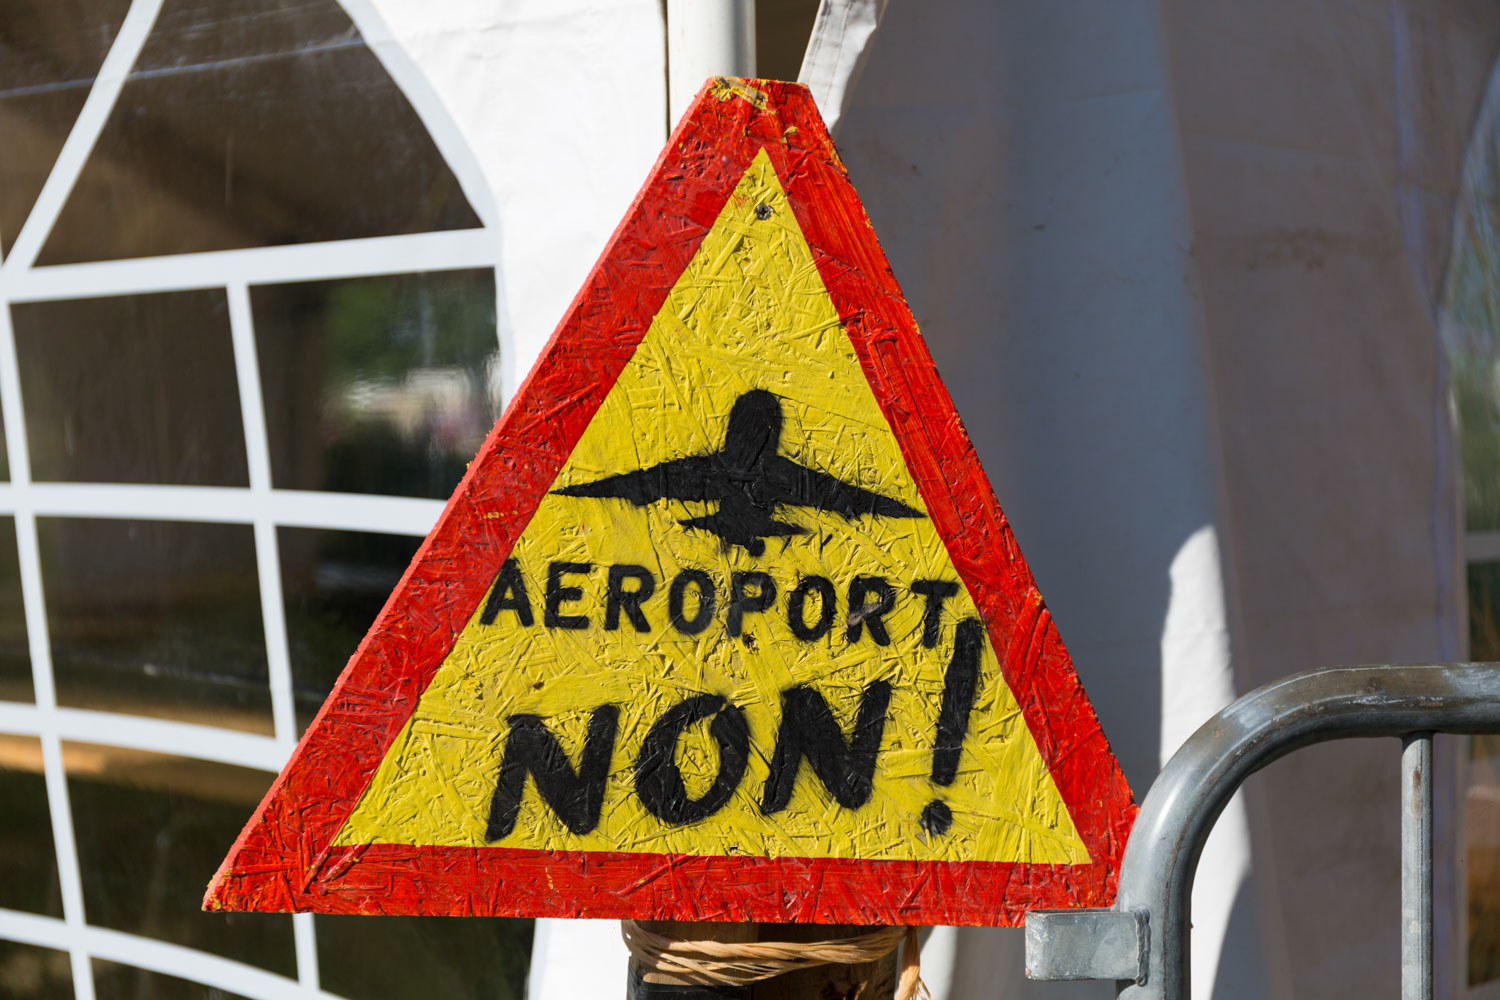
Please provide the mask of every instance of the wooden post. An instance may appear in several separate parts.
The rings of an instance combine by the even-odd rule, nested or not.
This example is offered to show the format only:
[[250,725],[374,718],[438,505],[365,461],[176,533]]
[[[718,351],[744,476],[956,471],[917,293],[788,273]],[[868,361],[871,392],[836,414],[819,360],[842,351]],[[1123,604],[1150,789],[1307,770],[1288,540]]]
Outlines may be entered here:
[[[892,1000],[897,980],[896,950],[878,961],[856,965],[827,965],[789,974],[759,983],[750,995],[750,1000],[855,1000]],[[852,925],[758,924],[759,940],[814,941],[853,937],[870,932],[870,927]]]
[[[639,970],[632,959],[628,975],[627,1000],[836,1000],[893,1000],[897,977],[897,956],[894,950],[879,961],[857,965],[825,965],[780,976],[748,986],[707,986],[690,984],[674,974]],[[641,923],[647,930],[687,940],[711,940],[725,942],[774,941],[813,942],[855,937],[870,932],[870,927],[851,925],[717,923],[703,922],[655,921]]]
[[[627,1000],[753,1000],[752,987],[694,985],[671,973],[640,970],[633,958],[629,966]],[[685,940],[710,940],[731,943],[757,941],[760,924],[715,922],[662,921],[642,921],[641,925],[649,931]]]

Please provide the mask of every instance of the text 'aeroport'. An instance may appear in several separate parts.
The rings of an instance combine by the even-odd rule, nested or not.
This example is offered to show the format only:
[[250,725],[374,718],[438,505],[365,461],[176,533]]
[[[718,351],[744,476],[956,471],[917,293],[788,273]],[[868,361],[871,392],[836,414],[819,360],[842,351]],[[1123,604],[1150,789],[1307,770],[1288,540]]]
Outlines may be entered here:
[[625,624],[641,634],[666,627],[689,637],[705,631],[722,605],[727,635],[739,638],[753,615],[781,615],[795,639],[814,642],[829,634],[838,620],[849,643],[861,642],[866,635],[877,645],[890,645],[891,637],[883,619],[903,597],[923,601],[922,647],[933,648],[940,642],[943,603],[960,592],[957,582],[943,579],[913,579],[900,587],[881,575],[856,575],[838,583],[823,575],[803,575],[781,580],[764,571],[735,571],[726,582],[705,570],[685,567],[664,581],[645,565],[621,563],[604,566],[589,562],[555,561],[547,563],[544,588],[537,601],[528,589],[519,563],[513,558],[503,563],[479,616],[481,626],[494,626],[505,612],[522,627],[536,627],[539,609],[542,628],[580,630],[596,626],[614,632]]

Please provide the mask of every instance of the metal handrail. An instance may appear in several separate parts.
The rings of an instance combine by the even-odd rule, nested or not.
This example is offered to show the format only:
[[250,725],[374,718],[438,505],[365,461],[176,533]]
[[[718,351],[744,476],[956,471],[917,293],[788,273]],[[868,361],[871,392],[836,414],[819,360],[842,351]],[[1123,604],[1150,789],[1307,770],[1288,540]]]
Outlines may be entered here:
[[1219,815],[1246,777],[1293,751],[1319,742],[1360,737],[1403,737],[1403,999],[1432,997],[1431,805],[1431,733],[1500,732],[1500,664],[1441,664],[1410,666],[1337,667],[1295,675],[1255,690],[1224,709],[1189,738],[1163,769],[1144,800],[1124,854],[1116,903],[1108,910],[1032,911],[1026,921],[1027,974],[1037,979],[1116,979],[1122,1000],[1184,1000],[1189,994],[1190,972],[1188,943],[1191,886],[1205,841]]

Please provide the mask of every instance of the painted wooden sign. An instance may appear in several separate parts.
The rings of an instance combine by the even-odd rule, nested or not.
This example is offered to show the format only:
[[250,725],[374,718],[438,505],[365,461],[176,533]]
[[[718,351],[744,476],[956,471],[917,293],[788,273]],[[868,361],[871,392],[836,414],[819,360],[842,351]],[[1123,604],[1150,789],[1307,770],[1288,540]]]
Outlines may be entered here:
[[205,898],[207,908],[377,913],[488,914],[905,924],[1015,924],[1031,906],[1107,905],[1136,806],[807,90],[787,83],[716,80],[700,94],[551,341],[282,774],[228,856]]

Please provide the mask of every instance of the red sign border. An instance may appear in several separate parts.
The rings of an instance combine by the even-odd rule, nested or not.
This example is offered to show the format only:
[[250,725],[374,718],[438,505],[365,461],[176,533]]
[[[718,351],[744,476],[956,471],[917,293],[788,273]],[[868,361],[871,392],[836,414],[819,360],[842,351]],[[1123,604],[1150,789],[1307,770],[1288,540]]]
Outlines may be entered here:
[[[380,914],[495,915],[783,922],[1018,925],[1027,909],[1109,905],[1115,893],[1118,866],[1136,811],[1134,800],[807,88],[772,81],[719,79],[704,85],[514,401],[488,437],[457,490],[309,729],[216,874],[203,903],[206,909]],[[1004,674],[1092,860],[1084,865],[732,857],[390,845],[330,846],[520,534],[753,158],[763,148],[769,155],[861,364],[935,524],[985,621]]]

